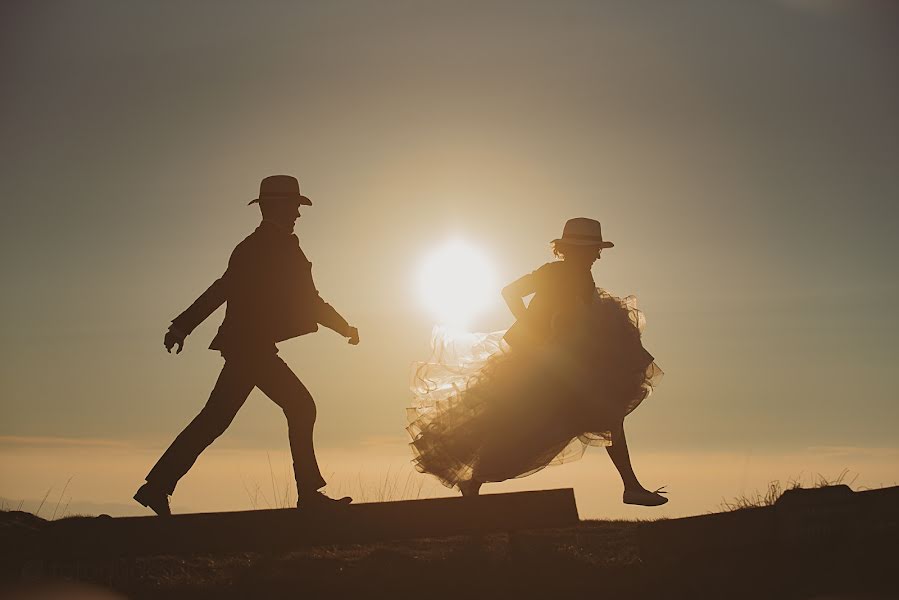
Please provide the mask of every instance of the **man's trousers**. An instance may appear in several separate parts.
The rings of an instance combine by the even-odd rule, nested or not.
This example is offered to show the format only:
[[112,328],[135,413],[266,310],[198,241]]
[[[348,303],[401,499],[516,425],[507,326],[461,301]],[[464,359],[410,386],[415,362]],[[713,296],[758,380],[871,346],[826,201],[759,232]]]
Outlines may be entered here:
[[288,434],[299,496],[320,489],[326,483],[320,472],[313,446],[313,429],[316,416],[316,408],[311,394],[273,348],[259,352],[235,352],[225,354],[225,363],[205,407],[176,438],[145,479],[171,495],[180,478],[190,469],[202,451],[226,430],[253,389],[257,387],[283,409],[288,423]]

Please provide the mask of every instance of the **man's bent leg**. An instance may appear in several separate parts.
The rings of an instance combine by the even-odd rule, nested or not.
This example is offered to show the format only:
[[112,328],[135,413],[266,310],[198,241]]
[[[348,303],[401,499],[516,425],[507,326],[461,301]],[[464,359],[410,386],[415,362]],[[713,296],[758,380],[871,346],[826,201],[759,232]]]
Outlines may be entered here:
[[255,386],[255,366],[252,359],[236,357],[226,361],[207,403],[201,411],[177,437],[146,477],[147,482],[171,495],[179,479],[189,470],[203,450],[225,431]]
[[323,487],[326,483],[321,474],[314,451],[313,440],[313,432],[316,415],[316,408],[311,394],[289,367],[278,355],[272,354],[258,367],[256,384],[265,394],[283,409],[288,422],[289,438],[298,493],[301,498]]

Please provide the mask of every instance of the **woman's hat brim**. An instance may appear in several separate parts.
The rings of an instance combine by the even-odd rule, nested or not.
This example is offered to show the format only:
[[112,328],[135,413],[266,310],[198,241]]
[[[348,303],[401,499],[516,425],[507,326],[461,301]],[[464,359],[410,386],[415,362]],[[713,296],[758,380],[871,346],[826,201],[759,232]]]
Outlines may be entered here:
[[602,240],[597,241],[595,240],[581,239],[565,238],[563,237],[552,241],[552,243],[560,243],[575,246],[596,246],[602,248],[609,248],[614,247],[614,243]]

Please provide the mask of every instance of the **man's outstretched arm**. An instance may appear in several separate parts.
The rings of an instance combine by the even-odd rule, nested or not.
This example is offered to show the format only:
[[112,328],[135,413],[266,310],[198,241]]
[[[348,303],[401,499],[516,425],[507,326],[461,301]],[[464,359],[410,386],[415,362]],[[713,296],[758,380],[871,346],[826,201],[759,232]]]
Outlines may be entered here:
[[316,293],[315,312],[317,322],[347,338],[349,344],[354,345],[359,344],[359,334],[358,329],[350,325],[331,305],[326,302]]
[[342,315],[328,303],[322,299],[313,279],[312,272],[312,263],[303,255],[302,268],[300,274],[300,279],[305,289],[306,297],[311,298],[312,313],[317,323],[330,329],[347,338],[349,344],[356,345],[360,342],[358,329],[350,325]]
[[201,323],[220,307],[227,299],[227,288],[224,275],[214,282],[183,312],[173,320],[164,338],[164,344],[169,353],[177,343],[178,347],[175,353],[180,353],[183,348],[185,338]]
[[241,246],[238,246],[231,255],[228,266],[224,274],[210,285],[188,308],[173,320],[164,339],[164,344],[169,353],[177,343],[178,347],[175,353],[180,353],[183,348],[185,338],[201,323],[226,302],[230,294],[231,284],[244,261]]

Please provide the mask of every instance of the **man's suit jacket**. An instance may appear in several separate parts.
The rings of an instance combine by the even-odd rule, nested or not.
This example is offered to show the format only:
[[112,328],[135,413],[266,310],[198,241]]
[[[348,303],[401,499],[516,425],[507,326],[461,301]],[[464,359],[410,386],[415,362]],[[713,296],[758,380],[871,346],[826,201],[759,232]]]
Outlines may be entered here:
[[172,321],[172,325],[186,335],[190,333],[225,302],[227,304],[225,319],[209,347],[226,353],[233,350],[271,347],[277,342],[317,331],[319,323],[348,336],[349,325],[332,307],[321,298],[314,284],[311,271],[312,266],[300,248],[296,235],[289,234],[273,222],[263,221],[255,231],[237,245],[232,254],[226,271],[189,307]]

